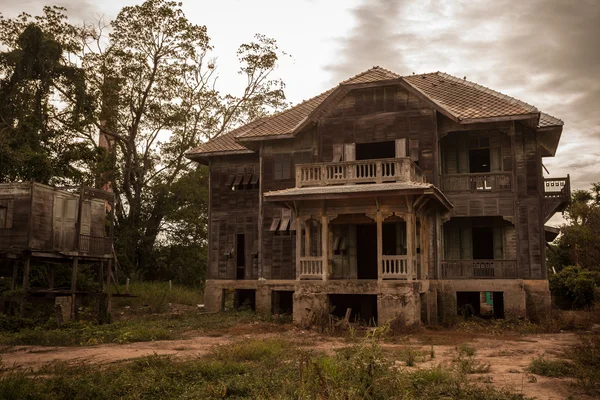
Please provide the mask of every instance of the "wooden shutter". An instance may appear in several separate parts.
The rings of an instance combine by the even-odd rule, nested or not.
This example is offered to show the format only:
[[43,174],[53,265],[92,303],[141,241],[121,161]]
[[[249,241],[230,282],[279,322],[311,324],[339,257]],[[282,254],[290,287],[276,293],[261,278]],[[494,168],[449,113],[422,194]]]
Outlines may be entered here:
[[492,147],[494,148],[490,148],[490,168],[491,172],[498,172],[502,170],[501,163],[502,159],[501,158],[501,149],[498,147]]
[[457,142],[455,136],[449,136],[446,140],[442,147],[443,168],[442,173],[445,174],[458,174],[457,151]]
[[460,230],[461,234],[461,260],[472,260],[473,258],[472,228],[470,227],[466,227],[462,226]]
[[64,212],[64,197],[60,195],[55,195],[54,199],[53,212],[53,241],[55,249],[60,249],[62,245],[63,214]]
[[458,166],[458,173],[460,174],[469,173],[469,158],[468,137],[464,135],[459,135],[457,142]]
[[396,139],[395,142],[395,152],[396,158],[405,158],[406,156],[406,140],[407,139],[404,138],[400,139]]
[[504,259],[503,248],[503,228],[501,227],[494,227],[493,236],[493,258],[496,259]]
[[339,162],[342,160],[343,156],[344,147],[343,144],[334,144],[333,147],[333,157],[332,162]]
[[355,143],[351,143],[349,144],[344,144],[344,161],[355,161]]
[[448,260],[458,260],[461,258],[460,253],[460,233],[457,225],[448,223],[444,225],[444,238],[445,258]]
[[91,203],[88,199],[82,203],[82,213],[80,223],[80,234],[85,235],[91,235]]

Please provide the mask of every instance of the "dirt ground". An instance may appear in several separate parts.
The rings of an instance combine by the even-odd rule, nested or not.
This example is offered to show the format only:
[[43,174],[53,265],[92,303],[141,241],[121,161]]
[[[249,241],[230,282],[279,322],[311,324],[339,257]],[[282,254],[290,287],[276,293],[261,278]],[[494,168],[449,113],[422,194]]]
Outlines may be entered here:
[[[426,337],[416,334],[397,340],[393,343],[383,342],[382,347],[391,351],[404,349],[408,344],[414,349],[421,349],[428,354],[432,346],[436,358],[417,363],[415,367],[402,368],[422,368],[438,364],[450,364],[456,353],[457,346],[466,342],[477,350],[476,355],[477,360],[491,365],[490,373],[469,375],[471,379],[484,385],[492,385],[499,388],[506,388],[536,399],[567,399],[570,395],[577,399],[585,399],[590,398],[575,392],[568,379],[550,378],[531,375],[525,370],[532,358],[541,355],[551,358],[570,345],[576,342],[577,338],[574,333],[566,333],[508,337],[466,335],[460,332],[444,331],[426,332]],[[145,342],[119,345],[115,344],[100,345],[89,347],[62,347],[18,346],[2,349],[0,356],[5,367],[12,366],[36,369],[50,362],[60,361],[74,363],[83,361],[104,364],[126,360],[154,354],[185,358],[201,356],[209,352],[212,347],[250,338],[255,339],[278,337],[295,342],[299,345],[327,352],[333,352],[338,349],[352,344],[343,339],[319,334],[312,331],[303,331],[290,325],[270,330],[253,324],[244,324],[224,331],[218,336],[202,336],[194,332],[188,333],[188,338],[180,340]]]

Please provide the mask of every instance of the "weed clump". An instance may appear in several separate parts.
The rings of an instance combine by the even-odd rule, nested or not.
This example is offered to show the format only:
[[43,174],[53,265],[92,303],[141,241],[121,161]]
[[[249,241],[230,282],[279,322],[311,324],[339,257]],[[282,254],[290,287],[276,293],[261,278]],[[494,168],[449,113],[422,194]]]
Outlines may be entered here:
[[536,358],[533,358],[527,370],[529,372],[538,375],[550,377],[566,377],[573,376],[575,369],[575,365],[569,361],[561,359],[546,359],[543,355]]

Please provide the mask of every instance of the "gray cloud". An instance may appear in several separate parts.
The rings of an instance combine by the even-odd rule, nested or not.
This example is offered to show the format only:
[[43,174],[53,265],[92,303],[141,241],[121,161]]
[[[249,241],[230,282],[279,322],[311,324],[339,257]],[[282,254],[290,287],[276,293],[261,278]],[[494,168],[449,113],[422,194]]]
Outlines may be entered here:
[[56,0],[46,3],[42,2],[39,0],[24,0],[17,2],[12,2],[2,7],[2,13],[7,17],[13,17],[23,12],[33,15],[37,15],[41,14],[44,5],[54,5],[67,8],[69,18],[74,21],[91,21],[95,20],[99,12],[99,10],[96,4],[90,0]]
[[[543,160],[553,176],[571,174],[575,187],[587,188],[590,182],[600,181],[600,113],[600,2],[594,0],[572,1],[472,0],[460,2],[448,0],[432,0],[424,5],[414,2],[387,0],[377,0],[374,4],[371,0],[354,10],[357,26],[349,37],[341,39],[338,64],[327,68],[336,82],[373,65],[380,64],[400,73],[442,71],[461,76],[519,98],[566,121],[557,157]],[[367,46],[371,37],[378,46]]]

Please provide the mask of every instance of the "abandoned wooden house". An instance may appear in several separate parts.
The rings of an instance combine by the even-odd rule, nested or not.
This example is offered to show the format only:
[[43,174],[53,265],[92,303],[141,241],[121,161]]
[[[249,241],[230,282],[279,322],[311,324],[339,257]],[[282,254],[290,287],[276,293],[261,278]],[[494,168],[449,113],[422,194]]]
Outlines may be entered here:
[[441,73],[401,76],[376,66],[307,101],[278,114],[255,121],[205,143],[187,153],[187,157],[210,167],[209,252],[205,306],[208,311],[217,311],[232,291],[237,305],[246,302],[260,312],[291,312],[296,323],[304,323],[324,312],[343,316],[351,308],[351,318],[382,323],[398,317],[407,323],[436,323],[466,307],[476,314],[482,314],[481,293],[493,302],[492,314],[501,318],[505,313],[532,318],[549,307],[550,297],[545,262],[545,222],[568,204],[570,196],[569,178],[544,178],[542,160],[555,154],[564,123],[528,104],[469,81]]
[[[65,318],[76,317],[78,306],[83,298],[94,297],[99,299],[101,314],[107,312],[111,265],[113,257],[112,224],[114,209],[114,194],[105,191],[86,187],[57,188],[37,183],[0,183],[0,259],[3,279],[7,278],[11,296],[3,300],[20,301],[20,314],[24,315],[26,303],[35,301],[54,302],[61,307]],[[97,280],[95,289],[80,288],[77,281],[78,269],[93,266]],[[30,277],[33,267],[39,267],[37,283],[33,285]],[[57,277],[56,270],[67,271],[67,277]],[[41,270],[43,277],[38,276]]]

